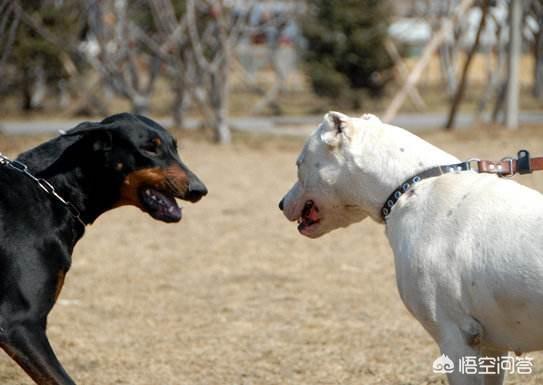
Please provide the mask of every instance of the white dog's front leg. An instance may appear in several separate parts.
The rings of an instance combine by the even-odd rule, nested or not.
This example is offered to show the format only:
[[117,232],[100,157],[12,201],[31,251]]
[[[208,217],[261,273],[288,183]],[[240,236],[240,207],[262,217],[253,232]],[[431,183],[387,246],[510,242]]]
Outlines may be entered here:
[[466,362],[466,359],[474,359],[477,363],[480,356],[480,350],[478,346],[471,346],[466,335],[455,325],[451,325],[442,331],[439,344],[441,352],[450,358],[454,364],[454,371],[447,374],[449,385],[485,385],[483,375],[478,373],[472,374],[468,374],[465,369],[460,367],[460,362]]
[[484,385],[503,385],[505,376],[505,371],[500,370],[499,357],[506,357],[508,353],[506,352],[499,352],[487,350],[483,349],[482,354],[483,357],[490,357],[495,359],[494,368],[488,371],[497,374],[486,374],[484,377]]

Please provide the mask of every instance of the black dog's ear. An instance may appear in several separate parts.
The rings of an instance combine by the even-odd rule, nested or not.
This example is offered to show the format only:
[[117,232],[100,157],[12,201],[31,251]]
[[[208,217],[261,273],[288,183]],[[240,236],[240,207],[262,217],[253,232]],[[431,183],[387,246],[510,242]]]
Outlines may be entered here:
[[68,131],[61,136],[66,137],[76,136],[82,139],[85,135],[92,134],[94,139],[93,144],[93,150],[98,151],[107,151],[111,150],[112,146],[112,137],[111,133],[106,124],[102,122],[98,123],[92,122],[83,122]]
[[104,124],[97,122],[82,122],[75,127],[62,134],[62,136],[66,137],[76,135],[84,134],[90,132],[94,132],[98,130],[104,130],[105,126]]
[[112,145],[112,138],[110,130],[104,124],[89,122],[84,122],[63,134],[36,147],[20,154],[17,159],[28,166],[31,171],[38,175],[44,172],[55,164],[60,159],[72,148],[79,143],[86,139],[90,139],[90,143],[93,151],[107,151],[111,149]]

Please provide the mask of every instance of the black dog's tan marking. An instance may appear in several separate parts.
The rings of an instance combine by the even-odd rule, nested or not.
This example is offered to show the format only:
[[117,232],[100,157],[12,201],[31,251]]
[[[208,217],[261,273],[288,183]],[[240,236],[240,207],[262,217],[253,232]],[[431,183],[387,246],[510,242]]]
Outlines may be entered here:
[[132,172],[125,177],[121,189],[120,199],[116,206],[129,205],[133,205],[145,210],[142,206],[137,193],[145,186],[149,186],[162,191],[187,191],[189,183],[187,174],[177,165],[172,165],[165,169],[155,168],[144,169]]
[[55,304],[61,292],[64,284],[66,272],[61,270],[61,271],[58,272],[54,300]]
[[[62,135],[20,155],[18,160],[24,163],[36,177],[47,179],[62,197],[75,205],[85,223],[91,223],[103,212],[121,205],[135,205],[157,219],[166,222],[175,222],[181,220],[181,211],[175,201],[175,197],[195,202],[207,193],[205,186],[179,159],[174,139],[158,124],[144,117],[130,114],[120,114],[109,117],[98,123],[84,123]],[[72,249],[84,233],[84,225],[57,200],[45,192],[30,178],[7,166],[0,166],[0,346],[40,385],[63,385],[74,384],[57,359],[46,337],[47,316],[60,294],[66,273],[70,269]]]

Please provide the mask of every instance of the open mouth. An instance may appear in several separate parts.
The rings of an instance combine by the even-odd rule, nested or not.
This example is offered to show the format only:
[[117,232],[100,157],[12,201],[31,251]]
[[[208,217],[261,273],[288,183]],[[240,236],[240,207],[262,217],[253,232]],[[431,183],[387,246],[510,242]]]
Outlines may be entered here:
[[319,210],[316,204],[311,200],[305,202],[300,218],[298,218],[298,228],[299,232],[303,234],[305,233],[320,222],[319,214]]
[[163,191],[160,191],[154,188],[148,187],[144,187],[139,192],[140,201],[143,207],[153,218],[166,222],[177,222],[181,220],[182,216],[182,209],[177,203],[174,197]]

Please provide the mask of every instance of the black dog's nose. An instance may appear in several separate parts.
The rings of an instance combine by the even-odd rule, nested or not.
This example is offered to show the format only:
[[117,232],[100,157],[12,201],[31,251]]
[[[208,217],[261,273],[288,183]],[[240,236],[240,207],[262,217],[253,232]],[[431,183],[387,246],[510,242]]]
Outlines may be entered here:
[[279,203],[278,205],[280,210],[283,211],[284,203],[284,199],[282,199]]
[[198,180],[194,180],[190,182],[189,183],[188,189],[185,195],[185,199],[186,199],[194,203],[201,199],[203,196],[207,195],[208,191],[206,187],[203,183]]

